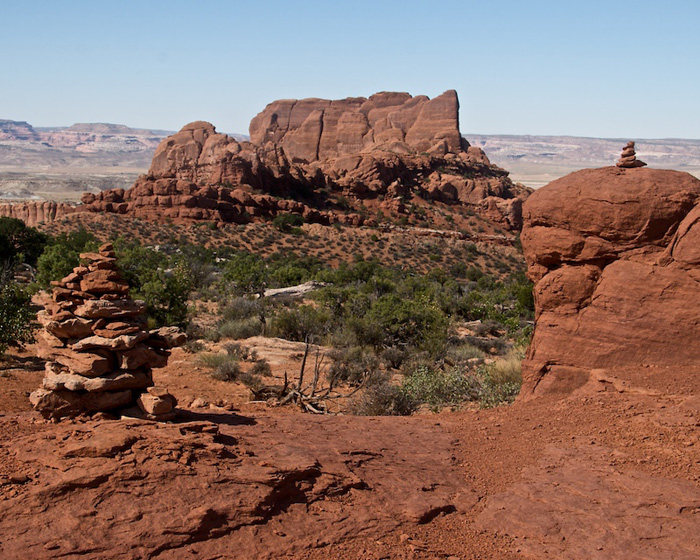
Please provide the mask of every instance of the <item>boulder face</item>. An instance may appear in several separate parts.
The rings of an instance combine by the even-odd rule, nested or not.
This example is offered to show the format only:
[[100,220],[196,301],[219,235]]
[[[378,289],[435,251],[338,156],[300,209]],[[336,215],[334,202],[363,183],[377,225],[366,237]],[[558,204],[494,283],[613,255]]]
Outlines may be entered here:
[[239,223],[273,218],[280,213],[301,214],[307,222],[353,225],[368,224],[363,200],[380,199],[382,211],[401,213],[404,198],[416,195],[428,201],[467,206],[508,229],[517,230],[521,227],[521,204],[531,191],[510,181],[507,172],[491,164],[481,149],[469,145],[459,134],[457,95],[451,90],[431,100],[424,96],[384,92],[369,97],[329,101],[317,99],[275,101],[253,119],[250,126],[251,142],[239,141],[217,132],[212,124],[200,121],[189,124],[159,144],[147,175],[139,178],[131,188],[84,194],[81,211],[118,213],[158,221],[211,221],[221,223]]
[[271,142],[283,147],[292,161],[307,163],[345,156],[376,151],[392,151],[402,153],[429,153],[439,155],[461,152],[463,147],[459,127],[457,94],[452,89],[431,100],[425,96],[413,97],[407,93],[381,92],[366,98],[353,98],[338,100],[309,99],[274,101],[252,120],[249,129],[251,141],[259,146]]
[[523,368],[522,398],[551,393],[566,393],[586,383],[591,369],[653,366],[684,366],[696,363],[700,345],[700,301],[697,297],[700,281],[700,180],[684,172],[643,168],[606,167],[579,171],[557,180],[537,191],[525,202],[523,210],[524,224],[521,238],[531,280],[535,283],[536,320],[534,333]]

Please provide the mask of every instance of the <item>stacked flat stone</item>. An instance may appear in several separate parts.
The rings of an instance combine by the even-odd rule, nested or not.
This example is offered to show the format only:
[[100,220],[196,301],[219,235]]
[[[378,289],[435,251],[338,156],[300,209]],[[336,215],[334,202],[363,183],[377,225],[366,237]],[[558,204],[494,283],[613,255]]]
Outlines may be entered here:
[[152,369],[166,366],[170,348],[179,344],[184,334],[166,328],[149,331],[146,326],[144,301],[130,299],[128,285],[117,270],[116,255],[111,244],[103,244],[97,253],[84,253],[79,256],[85,264],[74,268],[73,272],[58,282],[53,282],[52,302],[38,313],[38,320],[44,328],[40,334],[39,356],[48,360],[42,387],[30,395],[30,402],[44,417],[53,418],[103,412],[118,416],[135,416],[155,420],[170,420],[174,418],[175,399],[162,388],[153,387]]
[[636,156],[635,147],[635,142],[631,141],[625,145],[622,151],[621,157],[616,164],[617,167],[622,168],[634,168],[646,166],[647,164],[641,160],[637,160]]

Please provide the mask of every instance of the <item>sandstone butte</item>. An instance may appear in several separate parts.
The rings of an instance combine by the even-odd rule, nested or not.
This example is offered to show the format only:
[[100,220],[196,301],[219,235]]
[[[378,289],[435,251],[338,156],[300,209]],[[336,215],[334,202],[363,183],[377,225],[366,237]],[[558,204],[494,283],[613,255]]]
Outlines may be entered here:
[[250,122],[250,142],[240,142],[216,131],[212,124],[200,121],[187,124],[179,132],[163,140],[157,148],[149,172],[137,180],[131,188],[84,194],[81,206],[48,202],[0,205],[0,216],[17,217],[31,225],[60,218],[74,212],[107,212],[160,221],[186,222],[202,220],[223,223],[241,223],[272,218],[279,213],[301,214],[306,221],[324,224],[369,225],[374,221],[357,211],[365,200],[374,200],[386,215],[405,213],[404,199],[408,195],[452,205],[466,205],[509,230],[520,230],[522,203],[532,191],[510,180],[506,171],[491,164],[482,150],[460,137],[457,94],[452,89],[433,99],[401,93],[381,92],[367,98],[282,100],[271,103]]
[[611,367],[619,374],[626,369],[688,367],[697,363],[700,346],[698,335],[700,264],[700,180],[684,172],[643,168],[606,167],[579,171],[554,181],[534,193],[525,204],[522,242],[530,279],[535,283],[536,320],[533,338],[523,365],[524,382],[520,399],[525,400],[541,395],[568,394]]

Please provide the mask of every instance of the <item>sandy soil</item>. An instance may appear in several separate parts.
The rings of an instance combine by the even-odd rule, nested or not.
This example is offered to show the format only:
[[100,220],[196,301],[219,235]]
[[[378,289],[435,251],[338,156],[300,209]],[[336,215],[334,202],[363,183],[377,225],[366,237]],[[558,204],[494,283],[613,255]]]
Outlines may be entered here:
[[[700,550],[700,369],[644,368],[596,372],[590,383],[574,394],[489,410],[468,410],[402,418],[317,417],[259,405],[245,406],[246,392],[239,385],[213,380],[185,351],[176,350],[167,368],[155,372],[157,383],[165,385],[188,407],[190,398],[235,405],[235,411],[215,407],[188,409],[173,427],[144,423],[68,421],[50,425],[30,411],[26,393],[39,385],[42,372],[25,366],[33,363],[26,352],[0,379],[0,536],[2,558],[70,558],[284,558],[288,559],[475,558],[507,559],[518,558],[653,558],[696,559]],[[276,372],[295,363],[298,348],[280,348],[274,344],[267,350]],[[133,517],[119,517],[121,508],[134,508]],[[66,511],[77,519],[66,523]]]

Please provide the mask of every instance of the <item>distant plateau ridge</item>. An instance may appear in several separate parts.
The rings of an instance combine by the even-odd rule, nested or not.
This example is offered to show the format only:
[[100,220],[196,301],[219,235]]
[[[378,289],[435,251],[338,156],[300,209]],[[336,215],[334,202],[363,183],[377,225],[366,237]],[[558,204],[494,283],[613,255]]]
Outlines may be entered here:
[[[111,188],[129,188],[139,175],[147,171],[158,144],[174,131],[133,128],[120,124],[100,123],[79,123],[66,127],[36,127],[24,121],[0,120],[0,200],[39,200],[78,201],[83,192],[97,192]],[[612,165],[628,138],[609,139],[568,136],[498,135],[463,133],[470,144],[483,149],[491,162],[507,170],[513,180],[535,189],[555,179],[579,169]],[[700,177],[700,140],[684,139],[636,139],[638,155],[652,167],[682,170]],[[228,133],[235,140],[248,140],[248,135]]]

